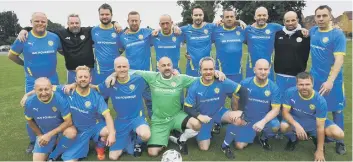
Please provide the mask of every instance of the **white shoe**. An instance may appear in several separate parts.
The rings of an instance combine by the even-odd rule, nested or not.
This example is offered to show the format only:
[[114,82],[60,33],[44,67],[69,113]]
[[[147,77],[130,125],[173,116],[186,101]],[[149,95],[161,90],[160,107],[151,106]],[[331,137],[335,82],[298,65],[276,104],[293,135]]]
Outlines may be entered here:
[[169,136],[169,140],[176,144],[178,144],[177,140],[179,139],[174,136]]

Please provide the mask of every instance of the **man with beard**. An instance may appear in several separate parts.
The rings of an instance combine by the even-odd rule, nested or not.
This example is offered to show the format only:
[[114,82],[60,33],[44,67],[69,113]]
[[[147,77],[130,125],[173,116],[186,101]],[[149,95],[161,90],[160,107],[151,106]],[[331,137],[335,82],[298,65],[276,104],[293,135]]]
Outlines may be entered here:
[[244,110],[245,117],[244,118],[248,123],[244,126],[228,125],[226,136],[223,145],[227,145],[231,144],[234,139],[235,143],[235,147],[238,149],[244,149],[248,144],[253,142],[256,135],[256,132],[261,133],[258,139],[260,143],[265,150],[270,150],[272,149],[268,142],[268,138],[275,136],[274,132],[275,133],[279,130],[280,124],[277,118],[276,118],[279,113],[280,109],[281,101],[280,102],[281,96],[278,86],[272,81],[268,77],[270,69],[271,68],[269,62],[265,59],[259,59],[256,63],[254,69],[255,76],[244,79],[240,84],[248,90],[248,100]]
[[[200,122],[196,119],[188,115],[182,110],[180,101],[180,97],[182,94],[183,89],[189,87],[197,78],[192,77],[182,74],[174,76],[173,73],[173,65],[171,60],[166,57],[162,57],[158,63],[158,68],[159,72],[141,71],[135,71],[136,74],[140,75],[144,78],[151,88],[153,103],[152,101],[153,114],[151,120],[151,137],[148,143],[148,152],[150,156],[158,156],[162,149],[166,147],[168,143],[168,138],[171,130],[175,129],[182,132],[187,128],[192,129],[195,131],[199,130],[200,126]],[[110,86],[110,84],[115,83],[116,73],[114,73],[106,80],[106,84]],[[224,79],[224,74],[216,71],[216,76],[221,76],[220,79]]]
[[[40,12],[36,12],[32,14],[31,23],[33,28],[28,35],[28,39],[26,42],[22,42],[19,40],[15,40],[8,54],[8,58],[15,63],[24,67],[25,73],[25,92],[27,93],[33,90],[34,82],[37,78],[42,77],[48,77],[52,84],[58,84],[59,82],[58,75],[56,71],[57,59],[56,55],[58,50],[61,50],[61,43],[59,37],[53,33],[46,30],[48,20],[45,14]],[[30,140],[30,144],[26,150],[27,153],[31,153],[33,150],[36,138],[35,133],[27,126],[27,132],[29,136]],[[19,55],[23,54],[23,60]]]
[[119,34],[116,33],[112,23],[111,25],[112,13],[112,7],[108,4],[105,3],[100,6],[98,10],[99,14],[99,17],[101,24],[98,26],[93,27],[91,31],[92,39],[94,43],[94,51],[96,63],[93,75],[93,84],[98,84],[104,81],[114,70],[114,59],[120,55],[118,46]]
[[[78,14],[69,14],[67,22],[68,28],[66,29],[50,31],[58,35],[61,41],[62,45],[62,53],[65,59],[65,65],[67,69],[67,83],[70,84],[75,82],[75,75],[76,77],[75,71],[76,67],[80,66],[85,65],[93,69],[94,67],[94,57],[92,45],[93,43],[91,33],[92,27],[81,27],[81,22],[80,18]],[[33,28],[27,27],[19,33],[18,38],[20,40],[23,42],[28,38],[28,32]],[[120,25],[115,22],[114,25],[116,32],[120,32],[122,30]]]
[[[89,88],[92,78],[90,73],[90,69],[86,66],[80,66],[76,68],[76,82],[77,86],[75,91],[70,96],[66,96],[71,108],[72,119],[75,127],[76,127],[78,132],[77,137],[78,137],[72,145],[67,151],[63,153],[62,158],[65,161],[76,161],[87,156],[89,149],[89,140],[91,139],[95,141],[95,142],[99,142],[106,146],[110,146],[114,144],[116,139],[116,134],[114,126],[114,122],[107,105],[102,97],[96,90]],[[105,160],[104,148],[96,148],[97,152],[97,156],[98,160]],[[58,85],[57,89],[64,95],[64,88]],[[106,121],[102,121],[98,115],[102,115]]]
[[285,26],[280,31],[276,32],[275,39],[274,48],[275,52],[274,59],[274,70],[276,73],[276,82],[282,94],[289,88],[295,86],[296,82],[295,76],[299,73],[305,71],[306,68],[310,50],[310,37],[304,37],[300,30],[301,30],[301,26],[298,23],[299,20],[297,15],[294,11],[290,11],[285,13],[283,22]]
[[[281,131],[286,134],[289,140],[287,144],[285,149],[289,151],[294,151],[295,147],[299,140],[307,140],[311,137],[316,147],[316,150],[314,155],[315,161],[325,161],[324,154],[324,147],[325,135],[334,139],[344,139],[344,131],[331,121],[332,120],[327,119],[327,106],[326,101],[317,91],[313,90],[313,79],[310,74],[305,72],[300,72],[296,77],[296,87],[291,88],[286,91],[283,100],[283,106],[284,108],[282,112],[284,120],[281,124]],[[286,132],[290,132],[289,134]]]
[[[34,131],[38,138],[36,140],[35,146],[33,152],[33,161],[46,161],[49,154],[49,159],[54,160],[60,155],[68,148],[70,147],[76,136],[76,129],[72,126],[72,122],[71,115],[68,102],[57,92],[53,92],[53,88],[50,82],[47,78],[42,77],[35,80],[34,91],[35,95],[30,96],[26,101],[24,106],[25,108],[24,114],[32,130]],[[56,145],[57,139],[58,143]]]
[[[318,25],[310,29],[311,49],[312,66],[310,71],[314,79],[314,89],[319,92],[320,95],[323,95],[327,102],[328,111],[332,113],[334,123],[338,125],[344,131],[344,120],[343,111],[346,105],[346,101],[344,92],[343,71],[344,56],[346,55],[346,46],[347,42],[344,33],[340,29],[334,28],[330,25],[330,22],[333,18],[330,7],[326,5],[318,7],[315,11],[315,22]],[[337,140],[336,143],[336,152],[341,155],[346,153],[346,148],[343,140]]]

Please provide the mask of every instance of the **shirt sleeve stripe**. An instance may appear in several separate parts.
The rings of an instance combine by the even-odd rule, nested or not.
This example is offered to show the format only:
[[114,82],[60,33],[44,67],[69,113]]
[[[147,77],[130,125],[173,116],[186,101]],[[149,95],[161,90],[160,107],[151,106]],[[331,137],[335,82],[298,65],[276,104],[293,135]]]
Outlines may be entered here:
[[291,106],[286,104],[282,104],[282,105],[284,108],[291,109]]
[[334,52],[334,54],[335,56],[340,55],[346,56],[345,55],[347,54],[344,52]]
[[69,117],[71,117],[71,113],[69,113],[63,117],[64,120],[68,118]]
[[275,109],[280,108],[280,104],[271,104],[271,106],[274,110],[274,108],[277,108]]
[[233,93],[233,97],[239,99],[240,98],[237,94]]
[[96,88],[99,93],[101,93],[101,91],[98,85],[97,84]]
[[185,102],[184,105],[188,107],[192,107],[192,105]]
[[25,115],[26,120],[32,120],[34,118],[29,117]]
[[241,85],[239,83],[235,91],[234,92],[234,93],[238,93],[239,89],[240,91]]
[[20,54],[16,52],[11,49],[10,49],[9,53],[10,51],[10,53],[15,55],[17,56],[21,55]]
[[327,119],[325,118],[316,118],[316,120],[321,121],[325,121]]
[[103,110],[102,115],[105,115],[105,113],[109,113],[110,111],[110,109],[108,109],[104,111]]

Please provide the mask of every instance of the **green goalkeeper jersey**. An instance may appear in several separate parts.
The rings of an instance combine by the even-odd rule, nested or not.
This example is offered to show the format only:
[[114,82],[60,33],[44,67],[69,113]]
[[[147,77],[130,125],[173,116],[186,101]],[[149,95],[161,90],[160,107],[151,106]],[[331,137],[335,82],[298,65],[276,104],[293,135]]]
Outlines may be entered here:
[[197,78],[181,74],[173,76],[169,79],[163,78],[161,73],[157,72],[145,71],[140,71],[136,70],[135,73],[143,77],[149,85],[151,90],[152,101],[152,105],[153,117],[162,118],[162,119],[173,118],[177,113],[181,111],[181,107],[180,98],[183,93],[183,89],[189,87]]

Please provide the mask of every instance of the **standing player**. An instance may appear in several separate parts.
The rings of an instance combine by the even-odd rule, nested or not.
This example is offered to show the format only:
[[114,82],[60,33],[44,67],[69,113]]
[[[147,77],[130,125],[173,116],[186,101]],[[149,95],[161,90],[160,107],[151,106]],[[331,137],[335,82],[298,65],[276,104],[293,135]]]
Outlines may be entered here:
[[204,14],[203,10],[200,6],[196,6],[192,8],[192,14],[191,16],[193,20],[193,24],[192,25],[188,25],[181,27],[182,34],[184,35],[186,41],[187,49],[187,57],[191,57],[187,60],[186,70],[186,74],[194,77],[199,76],[199,72],[198,74],[199,69],[198,64],[202,57],[210,56],[210,54],[212,46],[212,33],[216,25],[211,23],[207,23],[203,21],[204,19]]
[[274,47],[275,51],[274,60],[274,70],[276,73],[276,82],[282,94],[289,88],[295,86],[296,81],[295,76],[299,73],[305,71],[306,68],[310,50],[310,37],[304,37],[301,31],[301,27],[298,23],[299,20],[297,15],[294,11],[290,11],[285,13],[283,21],[285,25],[282,30],[276,32],[275,39]]
[[[184,75],[173,76],[172,71],[173,71],[173,67],[172,63],[170,59],[166,57],[163,57],[159,60],[158,67],[159,72],[136,71],[136,73],[144,78],[151,88],[152,98],[155,102],[152,103],[153,113],[151,123],[151,137],[148,143],[148,152],[150,156],[157,156],[168,143],[168,138],[171,130],[175,129],[182,132],[187,128],[197,131],[201,126],[197,119],[187,115],[181,108],[180,97],[183,89],[189,87],[196,78]],[[106,82],[110,85],[110,81],[115,78],[111,76]],[[224,78],[222,73],[217,72],[216,75],[221,75],[221,79]]]
[[[260,7],[256,9],[254,18],[256,22],[254,26],[248,26],[245,30],[246,40],[248,47],[248,60],[247,64],[246,77],[250,77],[254,76],[252,69],[253,64],[257,62],[257,60],[261,59],[265,59],[270,63],[272,63],[272,54],[274,46],[275,34],[276,32],[281,30],[282,26],[276,23],[267,23],[268,17],[268,12],[266,8],[264,7]],[[273,80],[273,70],[271,70],[270,75],[270,79]]]
[[[46,161],[48,157],[48,154],[50,154],[49,159],[55,160],[58,156],[71,146],[72,142],[76,136],[76,129],[70,125],[72,125],[71,114],[69,110],[69,105],[66,100],[57,92],[53,92],[51,82],[46,78],[41,77],[35,80],[34,90],[36,95],[30,96],[26,101],[24,106],[25,108],[25,117],[27,120],[30,127],[34,131],[38,138],[36,140],[35,146],[33,152],[33,161]],[[55,146],[55,149],[52,153],[52,151]],[[59,141],[56,145],[57,139]]]
[[243,126],[228,125],[226,132],[226,136],[223,144],[222,145],[223,148],[228,146],[234,139],[235,143],[235,147],[238,149],[242,149],[248,145],[248,143],[252,143],[257,132],[261,132],[259,139],[259,141],[263,148],[267,150],[271,150],[272,149],[268,142],[268,138],[273,137],[278,130],[280,126],[278,119],[276,118],[279,113],[280,109],[280,101],[281,97],[279,89],[277,85],[272,81],[268,77],[270,69],[270,65],[268,61],[264,59],[259,59],[256,63],[254,69],[255,77],[251,77],[247,78],[240,83],[242,87],[247,88],[248,92],[248,99],[247,104],[244,111],[245,115],[245,120],[247,121],[247,125]]
[[93,80],[93,84],[98,84],[104,81],[114,70],[114,59],[119,55],[118,42],[119,36],[116,32],[111,22],[112,16],[112,7],[108,4],[105,3],[100,6],[98,10],[101,23],[99,26],[93,27],[91,31],[92,39],[94,43],[94,50],[96,63],[94,71]]
[[[146,88],[147,84],[144,79],[140,76],[135,74],[130,75],[128,74],[129,68],[129,64],[128,60],[124,57],[119,57],[114,60],[115,71],[118,75],[117,76],[117,82],[109,88],[107,88],[104,82],[97,86],[98,90],[104,95],[102,96],[107,96],[111,98],[113,106],[117,114],[114,125],[117,132],[116,137],[117,140],[115,144],[110,147],[109,158],[112,160],[118,160],[121,155],[128,145],[131,140],[131,133],[132,131],[137,134],[138,137],[142,139],[142,141],[148,141],[151,135],[150,129],[147,122],[145,120],[143,105],[143,100],[142,95]],[[141,156],[141,154],[136,154],[137,153],[143,153],[140,151],[135,151],[135,156]]]
[[[76,67],[80,66],[85,65],[93,69],[94,67],[94,57],[92,45],[93,44],[92,40],[91,31],[92,27],[81,27],[81,22],[80,18],[78,14],[70,14],[67,19],[67,23],[68,27],[67,29],[54,30],[52,32],[58,35],[61,41],[62,45],[62,53],[65,59],[65,65],[67,69],[67,83],[70,84],[75,82],[75,75],[76,77],[75,71]],[[31,27],[27,27],[19,33],[18,37],[22,42],[26,41],[26,37],[28,36],[28,31],[32,30]],[[122,30],[120,25],[115,21],[114,26],[117,32],[119,32]]]
[[343,139],[344,135],[343,130],[331,121],[326,119],[327,115],[327,105],[325,99],[317,91],[313,90],[313,79],[311,75],[305,72],[300,72],[296,78],[297,86],[291,88],[286,91],[283,100],[283,116],[285,120],[281,124],[281,130],[283,133],[290,132],[290,134],[287,134],[289,140],[285,149],[292,151],[296,148],[295,147],[299,140],[307,140],[311,137],[316,147],[315,157],[315,161],[325,161],[324,154],[324,147],[325,135],[332,138],[337,139]]
[[[103,98],[96,90],[90,88],[89,85],[92,79],[89,68],[85,66],[80,66],[76,68],[76,83],[77,85],[76,89],[71,96],[67,96],[67,99],[70,105],[73,123],[76,128],[77,128],[78,134],[76,139],[70,148],[61,156],[64,161],[76,161],[87,156],[89,149],[89,140],[92,139],[96,142],[104,142],[106,146],[112,146],[115,142],[115,132],[114,123],[109,111],[108,107]],[[97,152],[97,156],[98,160],[105,160],[104,148],[96,148]],[[57,87],[57,90],[61,90],[62,95],[63,93],[63,88]],[[104,116],[105,122],[101,120],[100,115]]]
[[[334,28],[330,25],[330,21],[332,18],[331,9],[328,5],[324,5],[318,7],[315,11],[315,21],[317,25],[310,30],[311,45],[312,65],[311,69],[311,73],[314,79],[314,89],[319,92],[319,94],[324,96],[327,102],[328,110],[330,112],[332,112],[333,117],[333,121],[344,131],[344,125],[343,110],[345,106],[346,102],[345,101],[343,77],[343,70],[342,68],[344,60],[344,56],[346,55],[346,39],[343,32],[341,30]],[[338,140],[336,143],[336,152],[339,154],[344,154],[346,150],[343,140]]]
[[[241,115],[242,111],[231,111],[223,107],[227,96],[234,100],[236,94],[240,94],[240,99],[244,100],[239,104],[239,108],[235,108],[232,110],[238,109],[243,111],[244,103],[247,98],[247,92],[246,88],[241,87],[240,84],[234,82],[228,79],[222,82],[214,79],[215,65],[215,61],[210,57],[205,57],[200,60],[201,78],[197,80],[189,87],[186,99],[184,104],[185,106],[184,110],[191,116],[199,120],[202,124],[200,131],[196,138],[198,142],[199,148],[202,150],[208,150],[210,145],[211,133],[214,123],[227,123],[234,124],[239,123],[237,119]],[[235,157],[231,152],[229,146],[227,150],[222,150],[226,154],[228,158],[232,159]],[[186,141],[178,141],[178,143]]]
[[224,24],[223,26],[219,26],[215,28],[212,34],[212,39],[215,43],[216,49],[216,65],[217,69],[225,73],[228,78],[233,81],[239,83],[242,79],[241,67],[242,53],[242,46],[245,39],[244,30],[240,27],[235,25],[236,17],[236,12],[229,8],[223,11],[223,17],[222,21]]
[[[33,28],[29,34],[26,42],[21,42],[20,40],[16,40],[13,44],[8,54],[8,58],[17,64],[23,66],[25,71],[25,92],[27,93],[33,90],[34,82],[37,78],[42,77],[48,77],[52,84],[58,84],[59,82],[58,76],[56,71],[57,59],[56,53],[61,49],[61,45],[60,40],[58,36],[46,30],[48,21],[46,15],[40,12],[35,12],[32,16],[31,23]],[[35,142],[36,138],[34,133],[27,124],[27,131],[30,138],[30,143],[26,151],[27,153],[31,153],[34,147]],[[23,59],[18,56],[23,53]]]
[[184,37],[182,35],[178,35],[173,32],[172,28],[173,22],[170,16],[165,14],[160,17],[160,21],[159,24],[161,28],[161,29],[157,36],[152,37],[153,46],[154,46],[156,54],[156,60],[161,60],[159,59],[165,56],[168,57],[172,60],[173,66],[173,68],[178,70],[180,71],[179,67],[180,53],[180,46],[183,41]]

